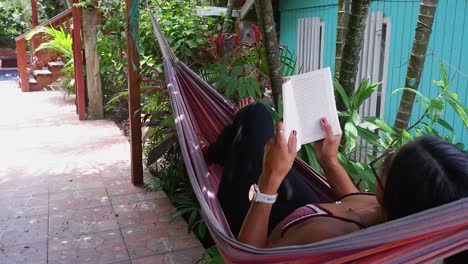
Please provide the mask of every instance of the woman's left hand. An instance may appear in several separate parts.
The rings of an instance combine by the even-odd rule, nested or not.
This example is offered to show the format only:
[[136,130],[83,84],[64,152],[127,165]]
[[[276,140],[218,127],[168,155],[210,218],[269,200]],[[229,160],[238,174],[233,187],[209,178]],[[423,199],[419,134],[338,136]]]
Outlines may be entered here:
[[276,125],[276,134],[266,143],[265,148],[263,162],[263,169],[262,174],[259,179],[259,187],[261,192],[267,194],[276,194],[277,191],[281,183],[291,168],[296,156],[296,144],[297,140],[296,135],[297,131],[293,131],[289,136],[288,141],[285,139],[283,127],[283,122],[279,121]]

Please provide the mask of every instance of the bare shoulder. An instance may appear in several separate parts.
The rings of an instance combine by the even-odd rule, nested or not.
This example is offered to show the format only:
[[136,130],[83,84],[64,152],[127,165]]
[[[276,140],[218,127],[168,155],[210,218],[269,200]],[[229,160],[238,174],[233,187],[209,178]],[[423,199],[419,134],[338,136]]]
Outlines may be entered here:
[[275,241],[270,241],[269,246],[272,247],[292,245],[300,245],[312,243],[335,237],[347,234],[359,230],[359,228],[356,224],[343,221],[338,219],[327,217],[315,217],[293,227],[285,232],[285,234],[279,239]]
[[340,199],[341,202],[344,202],[349,203],[347,202],[369,203],[371,204],[378,203],[375,195],[370,193],[354,193],[349,195],[348,195]]

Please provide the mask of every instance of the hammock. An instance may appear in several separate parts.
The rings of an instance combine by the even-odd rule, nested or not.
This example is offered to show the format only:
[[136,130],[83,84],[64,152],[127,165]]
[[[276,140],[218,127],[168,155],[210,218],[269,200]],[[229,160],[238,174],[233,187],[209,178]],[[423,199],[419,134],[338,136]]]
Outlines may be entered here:
[[[343,263],[423,263],[440,259],[468,249],[468,198],[466,198],[403,218],[346,235],[307,245],[282,247],[261,249],[241,243],[232,234],[216,196],[218,186],[222,172],[222,167],[207,164],[199,147],[197,134],[204,136],[209,142],[213,142],[224,127],[230,123],[234,112],[232,104],[175,57],[150,9],[146,4],[164,59],[164,64],[170,97],[175,118],[176,128],[187,171],[192,185],[198,199],[205,222],[224,259],[230,263]],[[294,166],[318,195],[322,202],[334,201],[330,188],[325,179],[300,159],[296,159]]]

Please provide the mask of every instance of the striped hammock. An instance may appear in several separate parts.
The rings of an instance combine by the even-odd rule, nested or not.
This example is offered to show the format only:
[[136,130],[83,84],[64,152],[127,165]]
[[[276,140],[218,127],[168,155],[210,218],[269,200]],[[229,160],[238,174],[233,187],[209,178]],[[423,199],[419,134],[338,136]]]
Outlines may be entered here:
[[[224,259],[229,263],[403,263],[423,263],[435,261],[468,249],[468,198],[463,199],[400,219],[342,236],[307,245],[270,248],[258,248],[238,242],[232,234],[216,196],[218,186],[223,168],[207,164],[199,147],[197,134],[203,135],[209,142],[213,142],[225,126],[229,124],[233,117],[233,105],[174,56],[153,14],[147,4],[146,8],[152,21],[154,30],[164,58],[164,65],[179,141],[190,180],[199,202],[204,220]],[[334,201],[330,189],[325,179],[300,159],[296,159],[295,166],[318,195],[322,202]]]

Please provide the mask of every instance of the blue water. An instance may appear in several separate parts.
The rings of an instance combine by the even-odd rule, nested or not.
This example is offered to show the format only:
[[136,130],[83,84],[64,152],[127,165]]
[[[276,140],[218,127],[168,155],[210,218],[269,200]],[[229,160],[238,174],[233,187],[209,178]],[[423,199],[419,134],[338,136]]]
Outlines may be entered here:
[[16,69],[9,70],[11,69],[6,70],[0,69],[0,81],[8,81],[17,80],[18,76],[18,73]]

